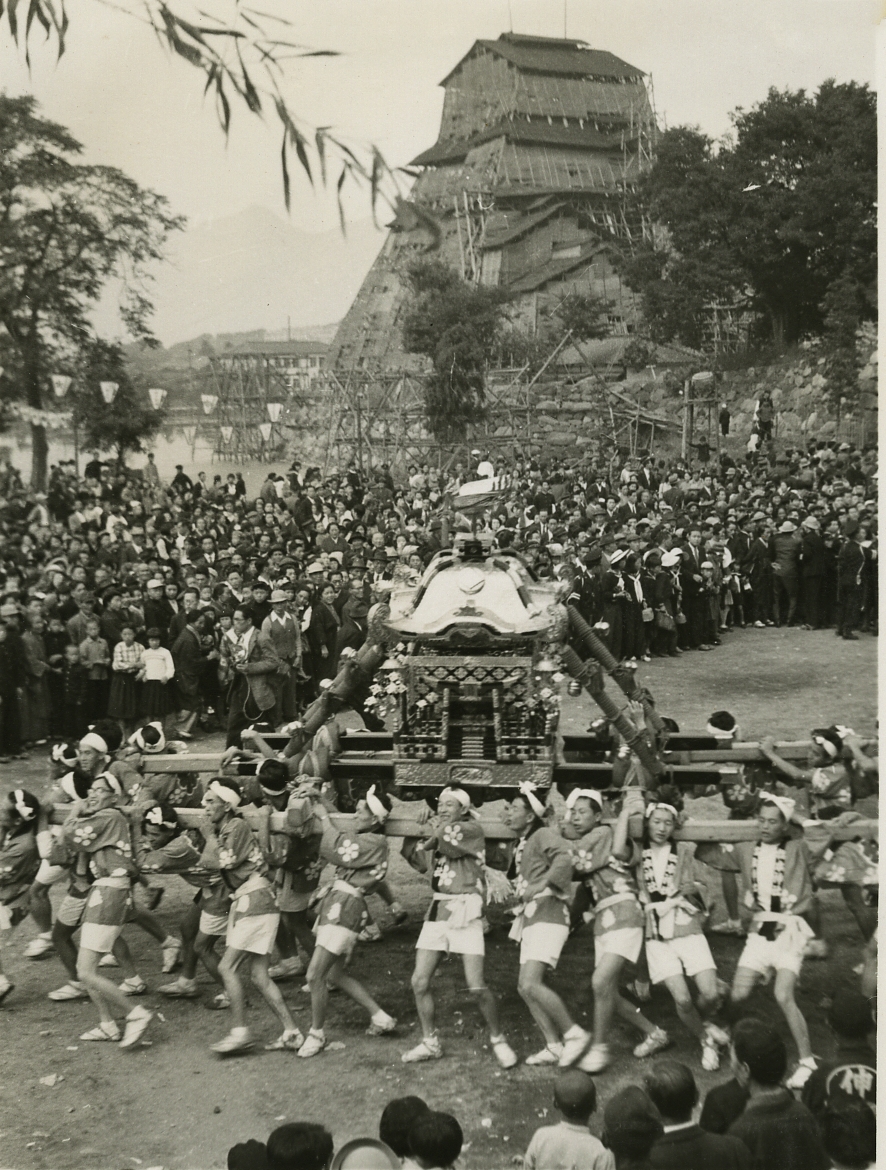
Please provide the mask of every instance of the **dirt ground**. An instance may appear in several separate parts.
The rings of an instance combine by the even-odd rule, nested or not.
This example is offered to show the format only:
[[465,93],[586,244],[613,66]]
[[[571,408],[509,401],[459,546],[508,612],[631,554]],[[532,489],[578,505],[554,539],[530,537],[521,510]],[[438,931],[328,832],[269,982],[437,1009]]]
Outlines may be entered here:
[[[553,1119],[551,1071],[524,1067],[503,1073],[494,1062],[456,960],[443,963],[436,982],[440,1030],[447,1058],[429,1065],[403,1066],[399,1055],[417,1041],[416,1018],[409,984],[414,944],[427,898],[424,885],[395,852],[390,877],[411,917],[405,926],[392,929],[387,911],[373,899],[385,941],[359,947],[353,968],[400,1023],[394,1038],[365,1038],[366,1019],[352,1003],[335,994],[327,1034],[342,1046],[306,1062],[286,1053],[257,1053],[222,1062],[207,1047],[226,1032],[227,1019],[196,1002],[174,1002],[151,993],[144,1002],[161,1013],[146,1035],[151,1044],[130,1052],[77,1041],[78,1034],[96,1022],[90,1003],[52,1003],[45,995],[64,981],[59,961],[28,962],[21,955],[35,928],[27,921],[14,934],[3,958],[16,989],[0,1014],[0,1166],[20,1170],[138,1170],[225,1167],[228,1147],[251,1137],[262,1139],[283,1120],[316,1120],[332,1129],[337,1146],[356,1135],[376,1133],[381,1109],[391,1097],[415,1093],[459,1118],[466,1136],[461,1165],[472,1170],[498,1170],[525,1149],[533,1130]],[[861,733],[873,732],[877,711],[875,638],[846,643],[829,632],[786,630],[736,631],[715,653],[695,653],[642,666],[642,674],[663,713],[675,717],[683,729],[701,729],[712,710],[725,707],[737,715],[746,739],[772,732],[777,738],[804,738],[810,727],[842,721]],[[861,938],[837,893],[822,893],[830,960],[805,964],[799,995],[818,1053],[830,1051],[822,1010],[834,989],[853,982],[852,966],[859,962]],[[487,950],[487,982],[501,994],[506,1032],[521,1058],[539,1047],[539,1038],[516,991],[516,953],[503,914],[494,906]],[[593,944],[587,928],[569,940],[553,982],[582,1021],[590,1019]],[[729,1074],[705,1074],[665,992],[656,991],[648,1014],[673,1032],[673,1054],[691,1063],[704,1089]],[[644,1063],[630,1055],[637,1038],[623,1029],[613,1037],[617,1060],[597,1082],[602,1103],[624,1082],[638,1079]],[[152,989],[163,983],[157,946],[141,931],[126,931],[140,970]],[[45,762],[35,759],[0,773],[1,785],[43,790]],[[173,879],[158,914],[173,931],[186,898],[184,883]],[[731,978],[742,940],[710,938],[722,977]],[[563,730],[582,730],[595,715],[587,699],[565,701]],[[308,1027],[307,999],[298,981],[281,984],[304,1032]],[[251,1020],[262,1043],[276,1035],[275,1023],[253,993]],[[756,1009],[775,1018],[771,993],[757,991]],[[710,797],[695,813],[711,816]],[[40,1082],[50,1073],[59,1078],[52,1087]],[[196,750],[214,750],[216,737]]]

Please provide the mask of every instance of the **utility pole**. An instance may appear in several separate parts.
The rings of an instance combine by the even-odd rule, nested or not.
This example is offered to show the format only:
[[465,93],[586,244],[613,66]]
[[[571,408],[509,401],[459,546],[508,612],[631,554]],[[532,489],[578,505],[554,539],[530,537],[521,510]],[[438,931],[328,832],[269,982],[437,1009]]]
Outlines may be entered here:
[[362,430],[362,407],[363,391],[359,390],[356,395],[356,415],[357,447],[358,465],[361,475],[363,471],[363,453]]

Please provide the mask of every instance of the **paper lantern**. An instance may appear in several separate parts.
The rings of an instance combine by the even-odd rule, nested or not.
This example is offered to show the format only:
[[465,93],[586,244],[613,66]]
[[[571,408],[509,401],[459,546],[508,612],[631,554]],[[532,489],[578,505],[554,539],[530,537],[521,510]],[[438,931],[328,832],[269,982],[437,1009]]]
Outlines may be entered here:
[[165,400],[167,392],[163,389],[159,388],[152,388],[148,390],[148,392],[151,403],[154,410],[159,410]]
[[233,435],[233,427],[229,425],[220,426],[220,433],[225,443],[230,443]]
[[270,423],[263,423],[259,425],[259,430],[264,441],[268,441],[270,439],[272,427]]
[[201,397],[204,413],[208,415],[213,411],[218,401],[218,396],[209,394],[202,394]]
[[276,423],[279,419],[283,408],[282,404],[278,402],[269,402],[267,405],[267,409],[268,415],[272,423]]
[[105,403],[109,405],[113,403],[118,389],[118,382],[102,381],[100,384],[101,393]]
[[182,428],[182,433],[186,441],[187,445],[193,447],[196,439],[196,427],[192,426]]
[[71,376],[61,375],[51,375],[51,380],[55,396],[60,399],[64,397],[71,384],[72,380]]

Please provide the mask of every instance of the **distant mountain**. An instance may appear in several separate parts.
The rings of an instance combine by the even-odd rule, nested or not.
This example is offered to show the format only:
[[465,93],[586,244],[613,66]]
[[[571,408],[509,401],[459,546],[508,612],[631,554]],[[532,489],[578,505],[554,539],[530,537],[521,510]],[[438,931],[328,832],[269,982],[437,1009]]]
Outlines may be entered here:
[[346,238],[337,230],[321,233],[305,233],[263,207],[253,206],[235,215],[191,227],[170,241],[168,262],[158,269],[151,296],[157,309],[152,320],[155,333],[167,347],[188,338],[264,329],[274,338],[285,339],[288,318],[295,338],[326,340],[330,326],[314,326],[318,322],[336,322],[346,313],[386,236],[369,219],[349,224]]

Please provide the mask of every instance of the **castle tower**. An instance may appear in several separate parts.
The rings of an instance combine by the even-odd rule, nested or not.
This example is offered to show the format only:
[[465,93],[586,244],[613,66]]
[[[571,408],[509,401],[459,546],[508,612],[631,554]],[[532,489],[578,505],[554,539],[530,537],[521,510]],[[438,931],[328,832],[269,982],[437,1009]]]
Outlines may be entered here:
[[422,359],[403,351],[400,324],[406,301],[403,273],[410,261],[422,255],[448,263],[471,282],[502,288],[514,297],[521,326],[534,332],[541,317],[571,293],[591,293],[614,302],[609,324],[614,334],[630,332],[636,313],[632,293],[622,286],[611,262],[612,251],[644,229],[627,214],[626,196],[650,162],[656,131],[653,107],[645,74],[613,55],[572,40],[503,34],[496,40],[479,40],[443,80],[445,95],[438,141],[410,164],[420,171],[408,202],[401,205],[388,237],[332,343],[328,363],[339,372],[365,375],[421,370]]

